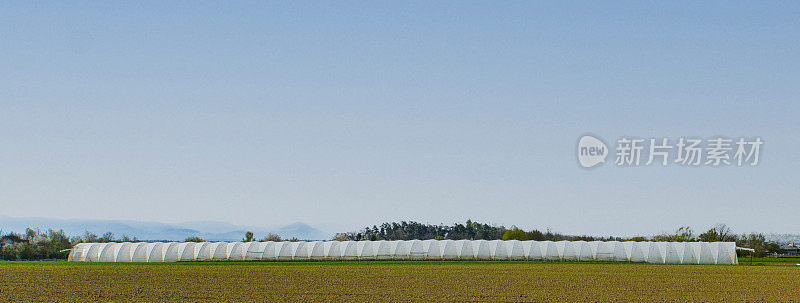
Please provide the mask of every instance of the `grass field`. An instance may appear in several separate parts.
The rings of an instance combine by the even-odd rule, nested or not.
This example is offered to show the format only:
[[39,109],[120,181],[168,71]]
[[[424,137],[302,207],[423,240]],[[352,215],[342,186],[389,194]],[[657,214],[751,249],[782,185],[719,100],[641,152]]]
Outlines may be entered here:
[[759,258],[741,257],[739,259],[739,263],[742,265],[795,265],[800,264],[800,257],[793,256],[791,257],[783,257],[779,258],[773,257],[765,257]]
[[657,265],[653,264],[469,261],[266,262],[194,262],[161,264],[147,263],[70,263],[57,262],[0,262],[0,301],[265,301],[269,302],[290,301],[458,301],[738,301],[800,301],[800,266],[684,265]]

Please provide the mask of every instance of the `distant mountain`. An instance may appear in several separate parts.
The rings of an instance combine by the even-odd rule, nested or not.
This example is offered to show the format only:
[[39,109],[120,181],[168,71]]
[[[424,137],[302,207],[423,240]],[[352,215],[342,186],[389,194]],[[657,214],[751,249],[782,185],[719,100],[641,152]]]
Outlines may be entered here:
[[111,231],[116,239],[125,235],[143,240],[181,241],[191,236],[198,236],[209,241],[238,241],[242,239],[246,231],[253,231],[257,239],[263,237],[269,232],[275,233],[284,238],[290,238],[295,237],[302,240],[325,240],[330,238],[329,234],[300,222],[285,226],[277,227],[263,227],[241,226],[224,222],[188,222],[176,224],[170,224],[158,222],[104,220],[90,220],[41,218],[37,217],[19,218],[0,216],[0,230],[4,233],[12,232],[23,233],[28,228],[43,230],[51,229],[62,230],[70,236],[81,236],[87,231],[100,235]]
[[301,222],[297,222],[280,228],[275,232],[285,238],[295,237],[299,239],[327,240],[331,238],[329,235],[321,231]]

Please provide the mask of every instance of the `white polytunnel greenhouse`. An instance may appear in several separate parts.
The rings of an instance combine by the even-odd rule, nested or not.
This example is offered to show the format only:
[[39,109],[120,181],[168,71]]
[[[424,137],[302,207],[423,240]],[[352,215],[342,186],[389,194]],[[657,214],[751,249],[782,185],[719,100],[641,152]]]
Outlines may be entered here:
[[735,242],[677,242],[553,241],[449,240],[402,240],[398,241],[324,241],[302,242],[194,242],[80,243],[72,248],[68,257],[68,261],[101,262],[159,262],[204,261],[306,260],[412,260],[421,259],[444,260],[466,259],[503,260],[599,261],[693,264],[738,264]]

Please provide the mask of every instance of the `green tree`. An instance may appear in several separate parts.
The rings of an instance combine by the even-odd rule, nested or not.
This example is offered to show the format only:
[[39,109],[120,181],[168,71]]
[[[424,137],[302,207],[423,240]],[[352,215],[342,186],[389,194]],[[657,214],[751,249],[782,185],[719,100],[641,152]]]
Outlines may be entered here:
[[707,231],[703,233],[702,233],[698,236],[698,240],[704,242],[714,242],[718,241],[717,236],[717,234],[713,227]]
[[63,251],[72,247],[72,243],[70,242],[69,238],[63,230],[56,231],[52,229],[49,229],[47,234],[49,251],[48,256],[45,257],[51,258],[66,259],[68,256],[68,251]]
[[752,233],[748,234],[744,234],[736,241],[738,246],[743,247],[750,248],[754,250],[754,255],[758,257],[762,257],[766,255],[767,247],[764,235],[759,233]]
[[781,249],[779,244],[773,242],[769,242],[765,244],[767,246],[765,247],[768,253],[779,253]]
[[28,240],[28,244],[33,252],[33,255],[43,258],[50,258],[54,251],[50,244],[49,238],[46,237],[46,235],[38,234],[32,238]]
[[267,235],[261,240],[263,241],[267,241],[278,242],[282,241],[282,239],[279,235],[272,233],[267,233]]
[[535,229],[526,233],[529,240],[544,241],[545,239],[545,235],[540,231]]
[[98,242],[98,236],[88,231],[86,231],[84,235],[80,238],[80,242],[90,243],[97,242]]
[[674,236],[674,241],[679,242],[689,242],[694,240],[693,233],[692,229],[688,226],[682,226],[677,229]]
[[670,242],[674,240],[674,239],[673,235],[667,233],[663,233],[658,235],[653,236],[651,240],[657,242]]
[[522,241],[529,240],[528,236],[529,236],[525,231],[520,229],[515,226],[512,226],[512,228],[508,230],[506,230],[502,237],[502,240],[518,240]]
[[347,233],[336,233],[332,239],[330,240],[335,241],[346,241],[350,240],[350,238]]
[[16,248],[14,244],[8,243],[2,246],[2,256],[4,260],[16,260],[18,256],[18,253]]
[[99,242],[103,242],[103,243],[107,242],[111,242],[114,241],[113,234],[112,232],[107,232],[103,234],[103,236],[98,239]]
[[248,230],[245,234],[245,236],[242,241],[245,242],[249,242],[254,241],[254,236],[253,232],[249,231]]
[[34,230],[30,228],[26,228],[26,232],[25,239],[29,241],[35,238],[39,235],[39,233],[38,229],[36,230]]
[[19,258],[25,260],[30,260],[34,258],[35,253],[32,247],[26,242],[20,242],[15,245]]
[[465,226],[467,234],[466,235],[468,239],[475,239],[476,233],[476,229],[471,219],[468,219],[466,222]]
[[682,226],[677,229],[674,233],[663,233],[652,237],[652,241],[661,242],[686,242],[694,240],[693,233],[692,229],[688,226]]
[[205,241],[201,238],[197,236],[190,236],[185,239],[185,242],[203,242]]

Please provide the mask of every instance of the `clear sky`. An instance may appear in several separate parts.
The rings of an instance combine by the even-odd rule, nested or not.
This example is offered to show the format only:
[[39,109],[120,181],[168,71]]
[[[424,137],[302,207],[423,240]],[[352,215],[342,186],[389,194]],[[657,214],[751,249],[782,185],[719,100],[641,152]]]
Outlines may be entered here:
[[[61,2],[3,1],[0,12],[0,215],[162,221],[222,221],[262,227],[300,221],[332,231],[345,231],[386,221],[403,220],[448,224],[470,218],[491,223],[585,234],[648,235],[689,225],[700,231],[722,221],[738,232],[800,232],[799,98],[800,94],[800,7],[796,2],[712,2],[680,1],[578,2],[362,2],[281,2],[119,1]],[[608,164],[587,171],[576,164],[576,142],[586,132],[612,141],[621,136],[658,137],[759,136],[765,141],[757,167],[689,168],[680,166],[623,168]]]

